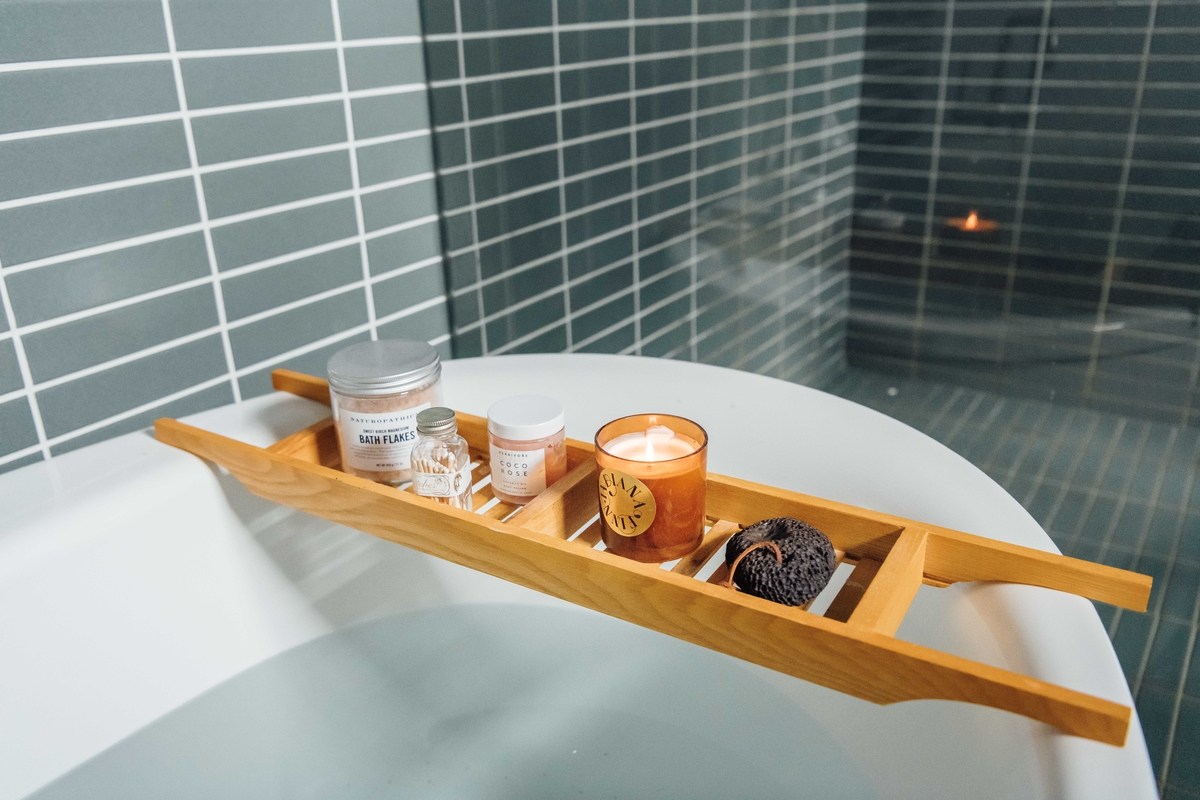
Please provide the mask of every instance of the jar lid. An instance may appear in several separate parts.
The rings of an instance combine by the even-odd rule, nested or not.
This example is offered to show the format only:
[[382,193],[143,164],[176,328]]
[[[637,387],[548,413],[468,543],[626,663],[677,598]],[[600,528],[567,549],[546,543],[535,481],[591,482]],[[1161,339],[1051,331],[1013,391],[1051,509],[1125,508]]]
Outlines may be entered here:
[[455,433],[457,429],[457,423],[454,410],[444,407],[430,407],[419,412],[416,419],[418,434],[439,435],[449,433]]
[[537,395],[516,395],[494,402],[488,410],[488,431],[501,438],[519,441],[534,440],[548,437],[563,429],[565,424],[565,416],[561,403],[553,398]]
[[327,373],[330,387],[338,391],[355,395],[387,395],[409,390],[432,383],[440,374],[440,360],[437,350],[426,343],[406,340],[381,340],[364,342],[347,347],[334,354],[327,363]]

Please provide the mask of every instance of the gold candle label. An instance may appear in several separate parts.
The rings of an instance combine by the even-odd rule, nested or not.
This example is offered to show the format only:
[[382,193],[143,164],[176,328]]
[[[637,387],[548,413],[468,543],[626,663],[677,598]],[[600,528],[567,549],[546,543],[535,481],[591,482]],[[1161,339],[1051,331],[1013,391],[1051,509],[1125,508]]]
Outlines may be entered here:
[[599,474],[599,497],[602,514],[613,532],[626,537],[634,537],[646,531],[654,521],[656,513],[656,502],[650,490],[639,480],[623,472],[605,468]]

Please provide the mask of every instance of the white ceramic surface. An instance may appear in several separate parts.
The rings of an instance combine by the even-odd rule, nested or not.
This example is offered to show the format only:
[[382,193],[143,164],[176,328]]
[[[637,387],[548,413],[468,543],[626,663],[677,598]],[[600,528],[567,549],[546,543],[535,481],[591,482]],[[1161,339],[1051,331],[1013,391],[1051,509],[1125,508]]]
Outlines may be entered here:
[[[1124,749],[1088,742],[1006,713],[961,704],[928,701],[880,707],[653,634],[255,498],[207,464],[137,432],[0,477],[0,799],[22,797],[79,767],[73,776],[52,784],[46,796],[76,796],[80,779],[104,775],[106,794],[120,790],[122,764],[153,757],[173,765],[157,778],[168,788],[191,767],[169,756],[168,735],[219,738],[210,726],[244,727],[225,716],[253,686],[279,664],[310,665],[324,641],[342,657],[390,630],[417,638],[423,614],[442,614],[440,628],[471,630],[470,608],[485,610],[490,657],[474,650],[455,681],[488,685],[504,669],[516,668],[538,700],[486,719],[455,717],[416,688],[424,678],[419,662],[386,682],[404,703],[427,698],[430,704],[414,722],[440,732],[438,752],[506,765],[475,772],[452,759],[423,767],[422,782],[461,772],[459,783],[407,788],[422,796],[521,796],[497,783],[517,775],[526,793],[578,785],[586,796],[629,791],[626,780],[656,796],[701,796],[744,764],[728,754],[772,755],[767,766],[737,777],[747,796],[876,796],[884,798],[1154,798],[1156,789],[1137,720]],[[689,416],[710,433],[710,469],[1043,549],[1055,546],[1021,506],[975,467],[929,438],[887,417],[826,394],[763,377],[686,363],[616,356],[510,356],[445,364],[447,403],[478,415],[496,398],[519,393],[546,393],[564,401],[568,435],[586,440],[611,417],[652,410]],[[1083,599],[1029,587],[971,585],[939,590],[923,586],[898,636],[1122,702],[1131,702],[1120,667],[1094,609]],[[278,394],[195,416],[192,423],[263,446],[327,414],[318,404]],[[633,711],[619,681],[604,681],[597,641],[611,641],[613,667],[657,675],[656,665],[709,678],[695,687],[659,678],[660,689]],[[629,754],[608,770],[595,731],[611,731],[611,740],[652,743],[666,737],[679,745],[661,764],[642,764]],[[369,771],[387,757],[348,745],[339,768]],[[280,714],[309,697],[283,688],[274,699]],[[380,691],[367,657],[355,691]],[[687,780],[671,781],[672,757],[694,765]],[[280,797],[306,794],[277,781],[271,785]],[[790,774],[802,766],[811,781],[798,785]],[[584,670],[578,682],[563,680],[562,670]],[[237,778],[231,765],[211,785]],[[338,718],[349,730],[366,718]],[[519,769],[504,746],[521,751]],[[414,642],[438,652],[423,633]],[[212,763],[238,756],[213,752]],[[591,759],[577,769],[568,756]],[[542,649],[530,654],[529,635]]]

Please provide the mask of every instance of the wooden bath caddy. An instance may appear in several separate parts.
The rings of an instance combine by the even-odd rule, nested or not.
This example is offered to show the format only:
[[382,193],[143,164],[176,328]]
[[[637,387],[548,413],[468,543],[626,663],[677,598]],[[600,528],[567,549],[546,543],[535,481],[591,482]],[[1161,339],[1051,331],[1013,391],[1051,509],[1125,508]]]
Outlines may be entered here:
[[[922,699],[954,700],[994,707],[1037,719],[1068,733],[1120,746],[1125,740],[1132,712],[1124,705],[893,638],[921,583],[941,587],[961,581],[999,581],[1047,587],[1138,611],[1148,606],[1150,577],[729,477],[708,474],[706,514],[710,524],[701,547],[669,568],[625,559],[595,548],[600,539],[593,445],[568,439],[568,474],[522,509],[497,502],[486,484],[474,496],[476,512],[466,512],[341,472],[333,422],[329,418],[263,449],[167,419],[155,422],[157,439],[222,465],[257,495],[666,634],[879,704]],[[727,573],[719,550],[738,528],[778,515],[796,517],[824,531],[853,572],[823,616],[753,597],[720,585]],[[486,419],[459,413],[459,430],[471,446],[476,486],[488,475]],[[329,404],[326,381],[280,369],[273,374],[274,388]],[[713,557],[722,563],[706,580],[695,577]]]

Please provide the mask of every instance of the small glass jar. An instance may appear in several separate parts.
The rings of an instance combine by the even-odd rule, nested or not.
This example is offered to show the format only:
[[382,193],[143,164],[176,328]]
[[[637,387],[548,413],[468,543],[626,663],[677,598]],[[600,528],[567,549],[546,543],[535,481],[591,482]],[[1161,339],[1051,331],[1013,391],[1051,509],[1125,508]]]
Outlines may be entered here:
[[467,441],[457,433],[457,422],[453,410],[443,407],[433,407],[421,411],[417,416],[417,441],[410,455],[413,489],[416,494],[456,508],[472,510],[471,460]]
[[410,452],[417,438],[416,417],[420,411],[442,403],[441,370],[438,351],[427,343],[403,340],[380,340],[356,344],[335,353],[328,361],[327,370],[332,408],[344,472],[396,487],[411,479]]
[[536,395],[517,395],[495,402],[488,410],[488,426],[491,481],[494,496],[503,502],[515,505],[524,505],[566,474],[565,417],[561,403],[552,398]]

